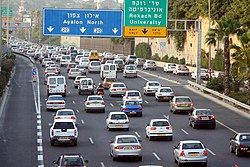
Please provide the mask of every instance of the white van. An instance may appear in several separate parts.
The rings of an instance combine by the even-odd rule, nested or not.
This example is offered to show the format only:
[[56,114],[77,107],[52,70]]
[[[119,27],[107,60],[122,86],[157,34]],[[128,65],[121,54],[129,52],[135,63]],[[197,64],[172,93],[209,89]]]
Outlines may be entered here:
[[101,67],[100,77],[102,80],[106,78],[106,77],[111,78],[117,78],[117,68],[116,64],[102,64]]
[[48,76],[47,87],[47,96],[51,95],[52,94],[62,94],[63,97],[67,96],[66,95],[66,89],[67,85],[66,84],[66,80],[64,76],[50,76],[49,78]]
[[60,64],[61,66],[65,66],[71,62],[71,56],[69,55],[62,55],[60,60]]
[[88,57],[81,57],[79,61],[79,65],[85,67],[83,68],[88,68],[89,62],[89,61]]
[[83,93],[89,93],[94,94],[95,86],[95,85],[92,78],[81,78],[79,82],[78,89],[78,94],[81,95]]

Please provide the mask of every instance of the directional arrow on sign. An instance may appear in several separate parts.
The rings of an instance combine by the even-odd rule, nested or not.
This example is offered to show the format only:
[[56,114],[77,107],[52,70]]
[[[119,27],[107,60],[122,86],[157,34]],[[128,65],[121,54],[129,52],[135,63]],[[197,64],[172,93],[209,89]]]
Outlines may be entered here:
[[114,33],[115,35],[119,30],[117,28],[113,28],[112,30]]
[[83,27],[81,27],[80,31],[83,33],[87,30]]
[[145,35],[148,31],[148,30],[144,28],[142,31]]
[[51,26],[50,26],[47,28],[49,32],[51,32],[55,29]]

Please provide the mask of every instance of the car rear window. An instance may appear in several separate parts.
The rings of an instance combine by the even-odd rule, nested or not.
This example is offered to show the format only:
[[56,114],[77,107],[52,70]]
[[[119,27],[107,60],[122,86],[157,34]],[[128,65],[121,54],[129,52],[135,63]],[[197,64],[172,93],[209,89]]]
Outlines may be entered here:
[[56,122],[54,126],[54,129],[74,129],[74,126],[72,122]]
[[110,70],[115,70],[115,65],[111,65],[110,68]]
[[109,66],[108,65],[104,65],[104,70],[109,70]]
[[126,115],[122,114],[112,114],[111,119],[114,120],[118,120],[127,119]]
[[77,68],[75,69],[71,69],[71,72],[79,72],[79,69]]
[[117,79],[115,78],[106,78],[106,82],[117,82]]
[[153,122],[152,126],[169,126],[169,122],[165,121],[155,121],[157,122]]
[[211,111],[209,110],[197,110],[196,113],[196,115],[213,115]]
[[82,159],[78,157],[66,157],[68,158],[64,158],[62,161],[61,167],[62,166],[83,166],[84,165]]
[[250,135],[241,135],[240,137],[240,141],[250,141]]
[[113,84],[113,87],[125,87],[125,85],[123,84]]
[[94,66],[100,66],[101,63],[99,62],[91,62],[91,65]]
[[136,59],[138,57],[134,56],[130,56],[131,59]]
[[127,65],[126,70],[136,70],[136,67],[134,66],[128,66]]
[[170,89],[161,89],[160,92],[172,92],[172,90]]
[[204,149],[202,145],[199,143],[184,143],[182,147],[182,149]]
[[133,137],[121,137],[123,138],[118,138],[117,143],[137,143],[137,139]]
[[121,60],[117,60],[113,63],[116,64],[123,64],[123,61]]
[[50,100],[65,100],[60,96],[51,96],[47,99]]
[[64,78],[57,78],[57,83],[60,84],[64,84]]
[[192,101],[188,98],[176,98],[176,102],[190,102]]
[[89,101],[94,100],[104,100],[100,97],[89,97],[88,99]]
[[56,115],[74,115],[74,113],[73,112],[68,110],[69,111],[58,111],[58,114]]
[[49,84],[56,84],[56,78],[50,78],[49,80]]
[[160,84],[158,83],[149,83],[149,86],[160,86]]
[[139,102],[137,101],[128,101],[124,104],[130,106],[139,105]]
[[128,96],[140,96],[139,92],[128,92]]

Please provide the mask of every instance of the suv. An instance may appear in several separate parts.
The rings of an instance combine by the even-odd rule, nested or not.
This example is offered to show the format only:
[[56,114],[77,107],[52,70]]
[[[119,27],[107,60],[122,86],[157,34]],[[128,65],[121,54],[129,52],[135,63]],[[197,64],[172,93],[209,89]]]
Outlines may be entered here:
[[55,119],[53,124],[50,129],[50,142],[52,146],[54,146],[56,142],[69,143],[71,143],[75,145],[75,146],[77,145],[78,131],[78,130],[73,120],[69,119]]
[[135,61],[137,57],[134,55],[128,55],[128,56],[125,61],[125,64],[134,64]]
[[117,65],[117,70],[122,71],[124,70],[124,63],[122,59],[116,59],[113,61],[114,62],[112,63]]
[[55,164],[55,167],[66,166],[73,166],[82,167],[86,167],[86,165],[88,162],[88,160],[86,160],[81,156],[83,155],[77,154],[67,154],[63,155],[60,155],[58,159],[52,162]]

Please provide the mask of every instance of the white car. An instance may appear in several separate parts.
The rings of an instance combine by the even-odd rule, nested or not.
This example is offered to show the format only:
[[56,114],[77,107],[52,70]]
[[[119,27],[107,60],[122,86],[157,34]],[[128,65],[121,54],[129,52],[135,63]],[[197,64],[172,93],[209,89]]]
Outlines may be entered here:
[[78,88],[80,81],[81,78],[86,78],[86,76],[77,76],[74,81],[74,87],[77,88]]
[[91,61],[89,64],[88,69],[89,73],[96,72],[100,72],[101,70],[101,62],[99,61]]
[[58,109],[55,115],[54,119],[67,119],[72,120],[76,125],[77,123],[77,119],[74,111],[72,110],[74,109],[60,109],[59,111]]
[[85,56],[82,55],[77,55],[75,59],[75,62],[78,63],[79,63],[80,59],[81,58]]
[[77,78],[76,77],[81,75],[82,74],[78,68],[72,68],[69,70],[68,77],[69,79],[73,78]]
[[160,87],[155,94],[156,101],[161,101],[165,100],[170,101],[172,98],[173,100],[174,94],[173,90],[169,87]]
[[[200,73],[201,77],[200,75],[201,79],[208,80],[210,78],[210,74],[208,73],[206,69],[201,69]],[[196,70],[192,72],[191,75],[191,79],[196,79],[197,77],[197,71]]]
[[173,139],[173,132],[172,127],[168,119],[152,119],[148,125],[147,123],[146,130],[146,137],[149,138],[150,141],[154,139],[152,138],[168,138],[171,142]]
[[126,77],[124,78],[129,77],[133,77],[137,78],[137,70],[136,65],[125,65],[123,72],[123,77]]
[[173,154],[175,162],[179,165],[177,166],[182,166],[182,164],[194,163],[198,163],[205,167],[207,166],[207,151],[205,147],[200,141],[194,140],[187,140],[185,141],[180,141],[174,148]]
[[156,93],[159,87],[160,89],[161,85],[158,81],[148,81],[145,85],[143,89],[144,91],[144,93],[147,97],[147,95],[152,94],[154,95],[155,93],[155,91]]
[[163,71],[169,73],[167,72],[171,72],[172,73],[176,67],[176,64],[172,63],[168,63],[164,65],[163,70]]
[[110,112],[106,119],[106,123],[107,127],[108,130],[115,129],[124,129],[128,131],[129,129],[129,120],[127,114],[123,112]]
[[189,75],[189,68],[188,70],[187,66],[183,65],[176,65],[175,69],[173,70],[173,74],[176,75],[182,74],[183,75]]
[[45,62],[45,68],[52,66],[55,66],[55,63],[52,61],[47,61],[49,62]]
[[112,83],[109,89],[109,96],[113,97],[111,96],[115,95],[124,95],[127,89],[126,85],[124,83],[120,82],[115,82],[117,83]]
[[57,68],[55,67],[47,67],[44,72],[44,74],[51,73],[58,74]]
[[136,90],[128,90],[124,93],[126,94],[123,96],[123,101],[128,100],[126,99],[131,100],[135,100],[140,101],[138,102],[142,105],[143,102],[142,97],[140,91]]
[[65,101],[61,95],[50,95],[47,100],[46,103],[46,109],[47,111],[53,109],[64,109],[65,107]]
[[149,70],[147,69],[152,70],[157,70],[157,66],[155,62],[155,61],[150,60],[146,60],[146,61],[143,65],[143,69],[145,70]]
[[86,102],[85,100],[85,110],[88,114],[89,111],[102,111],[104,114],[105,110],[105,103],[102,97],[103,96],[95,95],[90,95],[87,98]]

